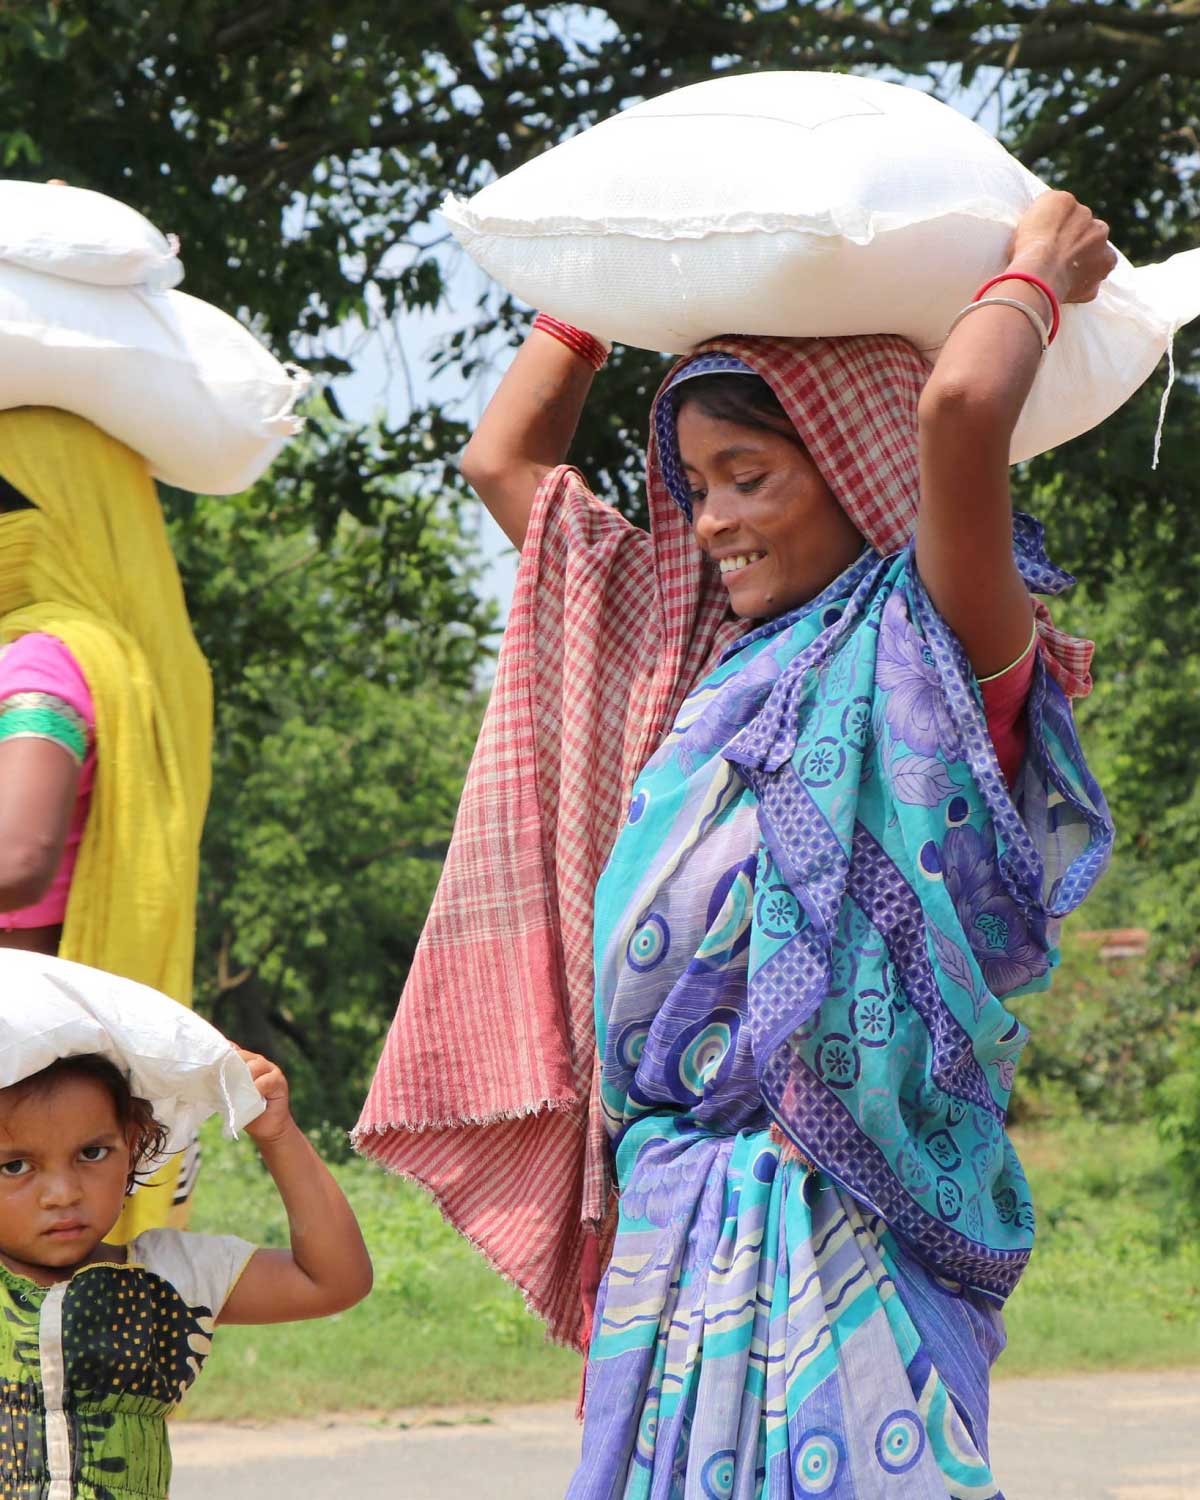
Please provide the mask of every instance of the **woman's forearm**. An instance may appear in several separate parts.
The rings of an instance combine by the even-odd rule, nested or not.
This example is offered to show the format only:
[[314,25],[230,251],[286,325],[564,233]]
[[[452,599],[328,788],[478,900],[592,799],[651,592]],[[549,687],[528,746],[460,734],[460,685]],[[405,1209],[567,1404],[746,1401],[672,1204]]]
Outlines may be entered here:
[[[1028,643],[1032,605],[1013,558],[1009,463],[1012,437],[1043,358],[1043,329],[1049,330],[1053,311],[1044,293],[1032,283],[1010,277],[988,288],[984,299],[950,331],[919,402],[920,498],[915,556],[922,579],[941,615],[959,637],[977,674],[987,675],[1011,663]],[[1090,300],[1115,262],[1104,225],[1067,193],[1046,193],[1026,212],[1018,226],[1007,271],[1029,273],[1048,285],[1058,303]],[[1021,307],[986,301],[1001,298]]]
[[[1031,321],[1014,308],[1001,304],[981,306],[950,331],[921,397],[919,416],[922,435],[927,441],[932,424],[949,412],[957,423],[967,422],[978,426],[1000,455],[1006,474],[1011,438],[1042,361],[1042,349]],[[1033,284],[1012,278],[994,285],[986,296],[1021,302],[1048,326],[1049,312],[1046,298]]]
[[547,334],[535,328],[516,355],[461,457],[461,471],[512,543],[519,549],[523,544],[537,488],[548,471],[565,461],[595,373],[589,361]]

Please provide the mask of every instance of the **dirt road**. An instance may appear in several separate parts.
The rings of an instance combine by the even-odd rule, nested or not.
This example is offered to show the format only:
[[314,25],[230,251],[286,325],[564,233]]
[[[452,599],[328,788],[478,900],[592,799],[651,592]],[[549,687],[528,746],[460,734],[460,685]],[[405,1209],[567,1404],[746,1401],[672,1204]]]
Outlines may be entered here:
[[[498,1500],[560,1500],[577,1457],[578,1431],[569,1406],[555,1405],[453,1413],[394,1413],[385,1419],[363,1416],[258,1427],[183,1422],[172,1428],[176,1465],[173,1500],[394,1500],[454,1500],[467,1496]],[[1009,1500],[1196,1500],[1200,1495],[1200,1371],[1159,1374],[1114,1374],[997,1382],[993,1396],[992,1451],[994,1470]]]

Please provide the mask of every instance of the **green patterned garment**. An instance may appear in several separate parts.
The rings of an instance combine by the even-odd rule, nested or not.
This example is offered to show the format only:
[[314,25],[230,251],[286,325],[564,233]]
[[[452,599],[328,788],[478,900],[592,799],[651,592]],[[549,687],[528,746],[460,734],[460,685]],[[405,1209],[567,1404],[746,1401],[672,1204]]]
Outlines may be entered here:
[[198,1375],[211,1346],[215,1318],[255,1248],[241,1240],[154,1229],[134,1240],[127,1265],[104,1263],[87,1267],[48,1288],[0,1267],[0,1500],[167,1500],[172,1472],[166,1420]]

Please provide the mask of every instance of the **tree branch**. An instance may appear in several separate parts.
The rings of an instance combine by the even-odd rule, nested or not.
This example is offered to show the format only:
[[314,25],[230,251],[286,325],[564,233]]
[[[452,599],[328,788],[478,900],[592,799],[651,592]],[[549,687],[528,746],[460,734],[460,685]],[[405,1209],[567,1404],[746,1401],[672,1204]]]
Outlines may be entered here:
[[1200,0],[1182,0],[1158,8],[1121,9],[1112,4],[1077,3],[1073,0],[1062,0],[1045,6],[1013,5],[1006,7],[997,18],[1001,24],[1058,26],[1060,22],[1075,27],[1098,24],[1129,32],[1158,33],[1172,30],[1200,18]]
[[212,45],[215,52],[222,53],[251,46],[269,38],[282,22],[287,19],[290,9],[289,0],[274,0],[239,16],[236,20],[214,32]]
[[1054,122],[1036,128],[1019,144],[1023,159],[1031,160],[1051,154],[1072,136],[1082,134],[1121,109],[1157,71],[1145,64],[1128,69],[1120,81],[1111,87],[1082,113],[1065,115]]
[[315,1060],[316,1051],[304,1030],[276,1006],[271,1006],[266,1009],[266,1019],[269,1025],[289,1039],[305,1059],[310,1063]]
[[232,929],[227,926],[223,932],[217,960],[217,984],[219,996],[240,987],[252,978],[255,971],[254,966],[248,966],[235,975],[230,974],[230,962],[233,937]]

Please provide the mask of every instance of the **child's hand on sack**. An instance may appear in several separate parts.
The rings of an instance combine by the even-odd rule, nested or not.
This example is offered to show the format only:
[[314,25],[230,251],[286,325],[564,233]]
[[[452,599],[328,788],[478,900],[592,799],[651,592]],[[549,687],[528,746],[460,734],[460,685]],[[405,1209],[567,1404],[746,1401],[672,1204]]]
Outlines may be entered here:
[[266,1057],[237,1048],[267,1106],[263,1113],[247,1127],[276,1186],[288,1216],[290,1249],[260,1248],[254,1252],[219,1314],[220,1323],[266,1324],[324,1316],[346,1309],[367,1295],[373,1282],[370,1259],[354,1214],[331,1174],[290,1114],[288,1084],[282,1071]]
[[239,1047],[238,1052],[249,1068],[253,1080],[266,1105],[264,1112],[246,1126],[246,1131],[259,1146],[278,1140],[294,1123],[290,1113],[288,1084],[285,1076],[278,1066],[267,1058]]

